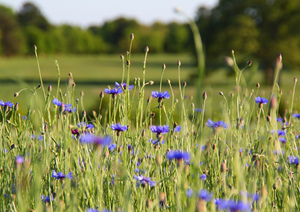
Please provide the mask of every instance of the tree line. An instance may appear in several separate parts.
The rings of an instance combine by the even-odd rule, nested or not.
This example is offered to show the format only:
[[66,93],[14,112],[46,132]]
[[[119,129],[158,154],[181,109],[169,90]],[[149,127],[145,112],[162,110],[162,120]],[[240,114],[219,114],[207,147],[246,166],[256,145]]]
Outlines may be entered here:
[[[133,19],[120,18],[108,21],[101,25],[90,26],[86,29],[70,25],[52,25],[41,12],[38,7],[31,3],[25,3],[15,14],[12,9],[4,6],[0,6],[0,54],[5,56],[31,54],[33,50],[33,45],[37,45],[40,53],[93,54],[104,53],[118,53],[126,51],[128,47],[128,38],[131,33],[135,33],[135,39],[132,51],[143,52],[146,46],[150,46],[150,51],[154,53],[165,52],[194,52],[193,36],[188,24],[174,22],[166,24],[156,22],[151,25],[143,25]],[[206,68],[215,67],[222,63],[225,56],[230,56],[231,50],[235,50],[241,61],[255,60],[266,73],[266,78],[271,82],[275,58],[281,53],[288,68],[299,68],[300,64],[300,1],[296,0],[219,0],[218,4],[212,8],[200,7],[194,19],[200,31],[203,43],[206,60]]]
[[152,52],[156,53],[163,52],[185,52],[189,51],[193,48],[193,44],[190,39],[191,33],[187,24],[172,23],[166,24],[155,22],[150,26],[141,24],[133,19],[119,18],[106,22],[102,25],[96,26],[91,26],[86,29],[76,26],[68,25],[64,24],[59,26],[51,24],[41,12],[38,7],[31,3],[25,3],[20,10],[14,13],[12,9],[4,6],[0,6],[0,41],[0,55],[10,56],[17,55],[32,54],[34,45],[37,45],[40,53],[44,53],[51,54],[55,53],[76,54],[120,53],[127,50],[129,41],[129,35],[134,32],[135,38],[133,49],[136,52],[142,52],[146,46],[150,47]]

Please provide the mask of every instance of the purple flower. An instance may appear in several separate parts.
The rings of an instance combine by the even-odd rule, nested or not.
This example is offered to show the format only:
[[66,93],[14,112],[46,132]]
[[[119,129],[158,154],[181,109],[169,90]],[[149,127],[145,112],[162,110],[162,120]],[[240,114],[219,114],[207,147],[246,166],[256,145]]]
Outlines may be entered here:
[[164,134],[168,132],[169,132],[169,126],[167,125],[158,126],[152,125],[150,128],[150,129],[153,133],[157,133],[157,135]]
[[56,173],[55,169],[54,171],[53,169],[52,176],[52,177],[58,180],[61,179],[67,178],[71,179],[72,177],[72,172],[69,172],[69,174],[65,175],[61,172]]
[[187,197],[190,198],[191,198],[191,197],[193,194],[193,190],[192,189],[188,189],[186,192]]
[[121,88],[113,88],[111,89],[105,89],[104,92],[108,94],[112,94],[114,96],[117,94],[119,94],[123,92],[123,89]]
[[80,142],[82,143],[98,145],[105,146],[110,144],[112,140],[110,137],[100,137],[93,134],[87,133],[86,134],[82,134],[79,139]]
[[285,144],[287,142],[285,137],[279,137],[279,140],[280,142]]
[[298,118],[300,118],[300,114],[293,114],[293,117]]
[[203,109],[199,108],[195,108],[195,111],[198,112],[203,112]]
[[166,91],[164,92],[152,91],[152,97],[157,98],[158,98],[158,102],[161,102],[163,98],[164,99],[168,99],[170,98],[170,94]]
[[169,151],[167,155],[167,158],[170,160],[176,159],[177,160],[189,160],[190,158],[190,154],[186,152],[178,151]]
[[108,146],[109,151],[113,151],[116,147],[116,144],[115,143]]
[[65,104],[65,108],[63,112],[70,112],[68,113],[76,112],[76,108],[71,106],[73,105],[71,104]]
[[165,142],[164,140],[162,141],[150,139],[149,142],[150,142],[154,145],[160,144],[159,145],[166,143]]
[[[286,134],[284,130],[277,130],[278,137],[279,136],[285,136]],[[271,130],[272,135],[274,132],[274,130]]]
[[126,125],[122,126],[121,124],[112,124],[111,127],[111,129],[116,131],[119,132],[123,131],[127,131],[128,127]]
[[179,126],[175,127],[174,131],[176,132],[180,132],[181,130],[181,125],[177,125]]
[[205,174],[201,174],[200,179],[202,180],[206,180],[206,178],[207,178]]
[[261,97],[256,97],[255,100],[255,102],[259,104],[259,105],[266,104],[268,103],[268,99]]
[[231,200],[215,199],[214,201],[218,208],[218,209],[222,210],[239,211],[250,211],[251,206],[249,205],[251,204],[240,201],[236,202],[236,201]]
[[15,160],[16,164],[21,164],[25,161],[24,157],[20,156],[22,155],[17,155],[19,156],[16,156]]
[[[123,87],[125,91],[127,87],[127,83],[123,83],[119,84],[120,83],[115,82],[115,88],[116,88],[120,89],[119,88],[123,89]],[[132,90],[134,87],[134,85],[129,85],[128,88],[128,90]]]
[[139,176],[135,176],[134,174],[134,179],[136,179],[142,186],[143,187],[144,187],[148,184],[151,188],[155,186],[156,182],[150,180],[152,179],[149,177],[145,177],[141,175]]
[[54,98],[52,102],[54,102],[52,103],[58,106],[61,106],[63,104],[56,98],[55,99]]
[[227,124],[226,123],[222,121],[214,122],[210,119],[206,122],[206,124],[209,128],[214,129],[219,127],[223,127],[225,129],[227,128]]
[[90,129],[94,128],[94,125],[90,123],[88,124],[87,124],[84,122],[80,122],[76,125],[79,127],[84,126],[82,127],[86,127],[86,129]]
[[41,195],[41,199],[43,203],[51,203],[49,202],[54,200],[54,196],[53,194],[51,198],[48,196]]
[[296,156],[288,156],[287,164],[288,163],[290,163],[292,166],[292,164],[299,165],[299,158]]
[[10,107],[10,108],[14,106],[14,104],[9,101],[5,102],[2,100],[0,100],[0,105],[3,106]]
[[207,192],[205,189],[202,189],[199,193],[199,198],[200,198],[206,201],[206,202],[210,201],[212,197],[212,193]]

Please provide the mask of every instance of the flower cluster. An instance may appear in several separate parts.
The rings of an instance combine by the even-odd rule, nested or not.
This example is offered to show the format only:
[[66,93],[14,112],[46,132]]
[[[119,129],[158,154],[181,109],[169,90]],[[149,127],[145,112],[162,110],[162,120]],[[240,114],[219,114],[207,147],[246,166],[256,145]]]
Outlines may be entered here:
[[76,112],[76,108],[71,106],[73,105],[71,104],[65,104],[61,102],[56,98],[52,100],[53,104],[59,106],[60,110],[65,113],[66,112],[73,113],[71,112]]
[[9,101],[5,102],[2,100],[0,100],[0,105],[4,107],[9,107],[10,108],[14,106],[14,104]]

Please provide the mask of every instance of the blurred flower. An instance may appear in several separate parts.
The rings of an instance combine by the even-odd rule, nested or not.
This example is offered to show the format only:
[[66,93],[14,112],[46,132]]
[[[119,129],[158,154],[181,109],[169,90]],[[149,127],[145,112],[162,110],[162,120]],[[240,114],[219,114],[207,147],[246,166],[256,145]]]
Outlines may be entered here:
[[42,135],[39,135],[38,138],[40,141],[43,141],[44,139]]
[[20,164],[24,163],[25,160],[24,157],[21,156],[21,155],[17,155],[19,156],[16,156],[15,160],[16,164]]
[[298,118],[300,118],[300,114],[293,114],[293,117]]
[[212,195],[212,193],[210,193],[204,189],[202,189],[199,193],[199,198],[200,198],[206,201],[206,202],[211,201]]
[[218,209],[221,210],[239,211],[250,211],[251,207],[249,203],[247,203],[240,201],[236,202],[236,201],[231,200],[215,199],[214,201],[217,206]]
[[108,146],[109,151],[113,151],[116,147],[116,144],[115,143]]
[[286,143],[287,141],[285,137],[279,137],[279,141],[283,143]]
[[181,130],[181,125],[177,125],[179,126],[175,127],[174,131],[176,132],[180,132]]
[[206,180],[206,178],[207,178],[205,174],[201,174],[200,179],[202,180]]
[[51,198],[48,196],[41,195],[41,199],[43,203],[51,203],[49,202],[54,200],[54,196],[53,194]]
[[[151,188],[155,186],[156,184],[156,182],[150,180],[152,179],[149,177],[145,177],[141,175],[139,176],[135,176],[134,174],[134,179],[136,179],[142,186],[143,187],[144,187],[148,184]],[[138,185],[139,187],[139,184]]]
[[292,166],[292,164],[299,165],[299,158],[296,156],[288,156],[287,164],[288,163],[290,163]]
[[72,177],[72,172],[69,172],[69,174],[65,175],[61,172],[56,173],[56,172],[54,169],[52,172],[52,177],[58,180],[61,179],[67,178],[71,179]]
[[86,127],[86,129],[90,129],[94,128],[94,125],[90,123],[88,124],[87,124],[84,122],[80,122],[76,125],[79,127],[84,126],[82,127]]
[[58,106],[61,106],[63,104],[56,98],[55,99],[54,98],[52,102],[54,102],[52,103]]
[[169,126],[167,125],[158,126],[152,125],[150,128],[150,129],[153,133],[157,133],[157,135],[164,134],[168,132],[169,132]]
[[3,106],[10,107],[10,108],[14,106],[14,104],[9,101],[5,102],[2,100],[0,100],[0,105]]
[[192,189],[188,189],[186,192],[187,197],[190,198],[191,198],[191,197],[193,194],[193,190]]
[[87,134],[82,134],[79,139],[80,142],[82,143],[98,145],[105,146],[110,144],[112,140],[110,137],[100,137],[90,133],[85,133]]
[[186,152],[176,151],[169,151],[167,155],[167,158],[170,160],[176,159],[177,160],[189,160],[190,158],[190,154]]
[[160,144],[159,145],[166,143],[165,142],[164,140],[162,141],[150,139],[149,142],[150,142],[154,145]]
[[52,103],[55,105],[59,106],[61,110],[64,110],[61,112],[70,112],[68,113],[76,112],[77,109],[74,107],[72,107],[72,104],[65,104],[61,102],[56,98],[54,99],[53,99]]
[[214,129],[219,127],[223,127],[225,129],[227,128],[227,124],[226,123],[222,121],[214,122],[210,119],[206,122],[206,124],[209,128]]
[[195,112],[203,112],[203,109],[199,108],[195,108]]
[[[115,88],[116,88],[120,89],[119,88],[123,89],[123,87],[125,91],[127,88],[127,84],[126,83],[122,83],[120,84],[116,82],[115,83]],[[128,90],[132,90],[134,87],[134,85],[129,85],[128,88]]]

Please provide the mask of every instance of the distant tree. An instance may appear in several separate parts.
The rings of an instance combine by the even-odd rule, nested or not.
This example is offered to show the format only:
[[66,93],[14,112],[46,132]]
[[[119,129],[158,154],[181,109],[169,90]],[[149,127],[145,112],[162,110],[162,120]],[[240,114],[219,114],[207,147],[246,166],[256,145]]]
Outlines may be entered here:
[[247,55],[252,58],[256,58],[260,61],[261,65],[265,72],[266,80],[268,84],[272,83],[273,77],[274,62],[279,53],[282,53],[286,64],[291,67],[296,67],[300,65],[300,33],[300,28],[296,27],[300,21],[300,1],[290,0],[224,0],[220,0],[217,6],[209,10],[202,7],[198,11],[196,20],[202,34],[202,38],[205,44],[208,62],[212,63],[217,56],[224,55],[228,55],[232,49],[241,54]]
[[167,25],[168,30],[167,37],[165,45],[165,48],[167,52],[171,52],[175,53],[182,52],[189,50],[189,45],[190,30],[188,25],[176,23],[177,22],[173,22]]
[[9,56],[19,54],[24,52],[24,40],[22,34],[22,32],[14,14],[11,8],[6,7],[0,5],[0,54],[5,54],[3,55]]
[[20,25],[24,27],[30,26],[34,26],[44,31],[49,30],[51,26],[51,25],[41,12],[38,7],[33,4],[34,3],[27,2],[23,4],[23,5],[19,12],[17,14]]

